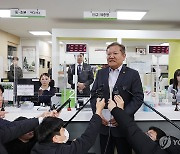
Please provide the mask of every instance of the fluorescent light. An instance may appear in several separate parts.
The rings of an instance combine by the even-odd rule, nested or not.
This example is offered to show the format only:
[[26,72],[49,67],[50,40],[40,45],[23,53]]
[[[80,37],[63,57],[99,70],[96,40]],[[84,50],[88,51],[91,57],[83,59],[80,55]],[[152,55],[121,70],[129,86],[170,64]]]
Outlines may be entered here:
[[34,35],[51,35],[51,33],[47,31],[30,31],[28,32]]
[[0,17],[5,18],[10,18],[11,17],[10,10],[0,10]]
[[61,41],[60,42],[59,40],[59,44],[62,45],[65,43]]
[[109,45],[113,43],[114,42],[106,42],[106,45]]
[[52,44],[52,41],[48,41],[49,44]]
[[169,46],[169,43],[166,42],[164,43],[159,44],[162,46]]
[[143,17],[147,12],[143,11],[142,12],[138,11],[117,11],[117,19],[122,20],[141,20]]

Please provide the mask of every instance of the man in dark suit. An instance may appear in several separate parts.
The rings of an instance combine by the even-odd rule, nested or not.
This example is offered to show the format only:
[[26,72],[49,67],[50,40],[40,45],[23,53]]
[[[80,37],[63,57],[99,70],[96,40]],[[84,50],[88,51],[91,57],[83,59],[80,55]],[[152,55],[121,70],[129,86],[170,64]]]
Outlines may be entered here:
[[[93,83],[94,79],[93,73],[90,65],[86,63],[83,62],[84,58],[84,56],[81,52],[77,57],[77,65],[78,65],[77,69],[78,69],[77,73],[78,77],[77,90],[77,96],[83,96],[87,97],[90,96],[90,85]],[[71,88],[73,89],[75,88],[75,84],[73,82],[73,75],[75,75],[75,64],[73,65],[71,65],[68,70],[68,83],[71,84]]]
[[23,73],[21,67],[18,66],[18,64],[19,58],[17,57],[13,57],[13,63],[10,67],[10,71],[8,75],[8,77],[10,81],[14,81],[14,77],[16,81],[17,80],[23,78]]
[[[103,90],[103,96],[105,99],[107,104],[109,98],[113,99],[114,95],[115,94],[119,93],[119,94],[123,99],[125,103],[125,112],[131,116],[132,118],[134,117],[134,113],[139,109],[142,104],[143,97],[143,93],[141,80],[138,72],[137,71],[125,66],[123,66],[123,60],[124,62],[126,56],[125,51],[125,47],[118,43],[116,42],[109,45],[106,52],[107,54],[107,60],[109,67],[99,70],[97,74],[96,79],[92,88],[92,94],[93,94],[101,87]],[[125,138],[123,130],[121,131],[118,130],[118,125],[114,118],[113,117],[107,109],[104,109],[104,111],[102,115],[102,125],[101,129],[100,138],[101,153],[112,154],[114,153],[114,149],[116,146],[118,154],[131,154],[131,148]],[[95,105],[96,103],[95,98],[91,100],[91,106],[94,113],[95,111]],[[126,89],[133,93],[135,95],[133,96],[129,94],[129,93],[124,90]]]

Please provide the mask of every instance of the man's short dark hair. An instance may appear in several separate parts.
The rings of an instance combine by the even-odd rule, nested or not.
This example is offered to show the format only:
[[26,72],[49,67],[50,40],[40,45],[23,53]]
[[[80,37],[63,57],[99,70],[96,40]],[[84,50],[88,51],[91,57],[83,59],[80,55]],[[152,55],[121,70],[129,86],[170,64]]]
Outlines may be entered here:
[[161,137],[166,136],[166,133],[162,130],[159,128],[152,126],[148,129],[151,130],[152,130],[156,132],[157,133],[156,140],[159,140]]
[[1,84],[0,87],[1,90],[3,94],[4,92],[4,88]]
[[122,49],[120,50],[124,55],[125,53],[125,46],[117,42],[115,42],[111,43],[111,44],[107,46],[106,51],[111,47],[114,46],[118,46]]
[[60,130],[63,126],[63,120],[59,118],[53,117],[49,117],[45,118],[41,124],[37,127],[35,131],[36,131],[36,133],[37,139],[39,143],[48,143],[52,142],[52,140],[53,136],[54,136],[60,133],[59,130],[60,132]]
[[17,60],[18,62],[19,58],[17,57],[13,57],[13,60]]

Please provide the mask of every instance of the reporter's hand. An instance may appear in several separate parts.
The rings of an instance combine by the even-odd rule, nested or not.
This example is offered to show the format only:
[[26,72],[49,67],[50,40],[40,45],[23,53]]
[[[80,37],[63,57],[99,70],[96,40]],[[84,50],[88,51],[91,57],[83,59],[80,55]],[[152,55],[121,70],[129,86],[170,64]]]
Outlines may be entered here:
[[6,113],[9,113],[5,111],[0,111],[0,118],[4,118]]
[[50,112],[48,111],[45,112],[38,117],[44,117],[42,118],[49,117],[58,117],[59,115],[59,113],[55,110],[51,111]]
[[124,109],[124,102],[121,96],[120,95],[116,95],[115,94],[114,99],[116,103],[119,108]]
[[77,86],[79,91],[84,89],[85,88],[85,84],[83,83],[78,82]]
[[103,97],[102,101],[100,98],[97,98],[96,105],[96,114],[101,115],[103,108],[104,110],[105,103],[105,99]]
[[109,99],[108,104],[108,108],[111,112],[113,108],[116,107],[116,104],[113,100]]
[[102,120],[102,124],[106,126],[110,123],[105,119],[103,115],[101,114],[100,116]]
[[114,118],[109,121],[113,126],[118,126],[118,124]]
[[108,125],[108,121],[106,120],[102,114],[102,110],[104,109],[105,104],[105,100],[103,97],[102,101],[100,98],[97,98],[96,107],[96,114],[97,114],[101,117],[102,121],[102,124],[106,126]]

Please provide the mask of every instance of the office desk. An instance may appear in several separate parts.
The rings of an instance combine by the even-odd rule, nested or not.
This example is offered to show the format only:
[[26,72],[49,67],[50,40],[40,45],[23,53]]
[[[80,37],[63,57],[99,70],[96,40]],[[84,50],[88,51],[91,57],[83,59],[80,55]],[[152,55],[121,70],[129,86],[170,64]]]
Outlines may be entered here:
[[[12,121],[18,117],[20,116],[24,116],[28,118],[36,117],[37,116],[41,114],[45,111],[49,111],[49,107],[41,107],[35,106],[33,109],[29,110],[13,107],[6,107],[5,110],[10,113],[7,113],[5,119]],[[139,110],[135,115],[135,121],[162,121],[165,120],[154,112],[145,112],[141,110]],[[180,111],[174,111],[175,106],[171,106],[159,106],[155,108],[157,110],[163,114],[165,116],[171,120],[180,120]],[[71,121],[88,121],[91,119],[92,115],[92,111],[90,110],[83,110]],[[77,110],[74,108],[73,107],[71,111],[67,111],[67,109],[63,109],[60,114],[60,118],[61,118],[65,121],[67,121],[75,114]]]
[[[153,112],[145,112],[141,110],[139,110],[135,115],[135,119],[137,123],[137,124],[144,132],[147,131],[150,126],[155,126],[160,128],[164,130],[167,134],[168,135],[172,135],[178,137],[176,138],[180,138],[180,131],[172,125],[167,122],[162,118],[160,116]],[[82,110],[72,121],[67,127],[67,128],[70,133],[70,140],[72,140],[80,136],[85,130],[88,125],[88,121],[89,121],[92,115],[92,111],[84,111]],[[10,113],[7,113],[5,119],[12,121],[13,120],[19,116],[24,116],[30,118],[35,117],[41,114],[45,111],[49,111],[49,107],[42,107],[37,110],[39,108],[36,106],[31,110],[26,110],[19,108],[10,107],[6,107],[5,110]],[[174,111],[175,106],[170,105],[172,106],[160,106],[156,108],[156,109],[168,118],[174,121],[180,126],[180,111]],[[75,113],[77,109],[72,109],[72,111],[67,111],[67,109],[63,109],[60,114],[60,119],[61,117],[64,121],[68,121]],[[100,152],[99,137],[97,137],[97,139],[94,145],[90,150],[89,152],[95,152],[93,153],[99,154]]]

